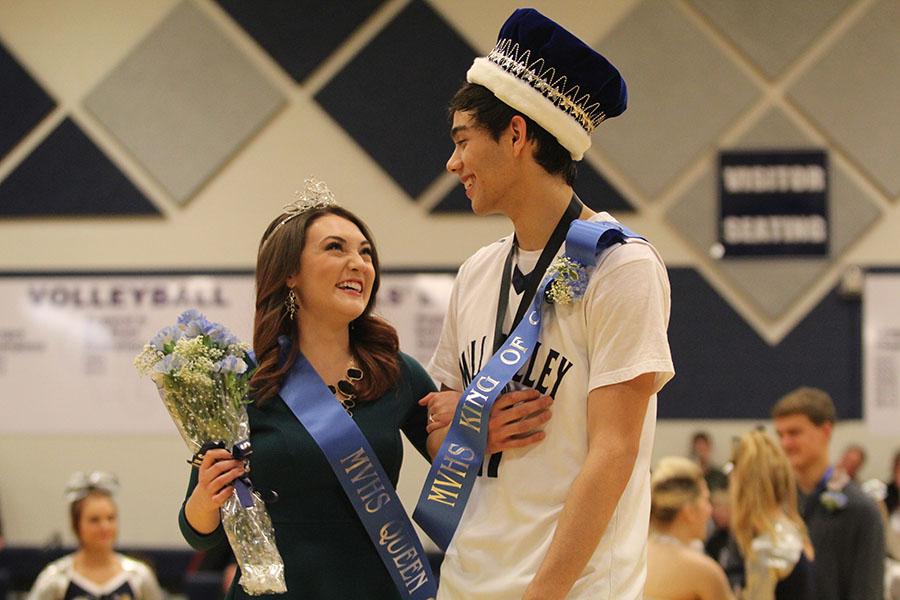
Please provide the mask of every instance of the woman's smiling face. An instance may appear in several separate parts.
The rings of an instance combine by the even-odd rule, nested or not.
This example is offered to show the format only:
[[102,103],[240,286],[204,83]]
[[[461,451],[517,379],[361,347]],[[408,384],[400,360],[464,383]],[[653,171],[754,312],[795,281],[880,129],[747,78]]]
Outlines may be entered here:
[[325,214],[309,224],[305,233],[305,243],[301,252],[298,272],[288,278],[287,283],[297,294],[300,319],[312,319],[330,321],[337,320],[347,324],[363,314],[371,296],[375,277],[371,243],[353,222],[334,214]]

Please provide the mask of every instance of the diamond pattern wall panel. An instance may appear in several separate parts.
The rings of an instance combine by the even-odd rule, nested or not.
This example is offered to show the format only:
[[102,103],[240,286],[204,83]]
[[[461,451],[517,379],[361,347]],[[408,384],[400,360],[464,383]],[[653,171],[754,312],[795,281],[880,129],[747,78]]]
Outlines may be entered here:
[[330,0],[326,3],[319,0],[268,0],[264,2],[248,2],[244,0],[218,0],[219,4],[299,83],[304,79],[382,4],[383,0]]
[[316,99],[325,109],[409,195],[415,198],[444,170],[450,147],[446,106],[453,94],[464,81],[465,74],[475,55],[474,51],[437,13],[421,0],[414,0],[338,74],[317,94]]
[[0,216],[36,217],[134,215],[156,215],[159,211],[144,196],[90,140],[72,120],[66,118],[0,185]]
[[606,211],[617,213],[633,212],[634,208],[620,191],[615,187],[596,169],[585,160],[578,164],[578,176],[573,188],[582,200],[588,207],[597,212]]
[[269,83],[198,8],[188,1],[178,5],[88,96],[85,105],[154,178],[179,202],[185,203],[211,175],[278,110],[284,100],[279,91]]
[[[729,59],[670,2],[645,0],[623,19],[616,29],[595,46],[620,69],[629,86],[629,108],[623,115],[601,124],[594,141],[635,183],[652,196],[659,194],[702,150],[712,147],[723,130],[759,96],[759,91]],[[696,82],[686,86],[685,81]]]
[[[716,266],[739,291],[772,319],[780,318],[829,267],[833,259],[841,255],[880,215],[880,210],[840,167],[832,162],[830,169],[830,191],[829,204],[831,235],[831,258],[776,259],[722,259]],[[675,202],[667,214],[668,221],[702,252],[708,252],[717,241],[717,184],[714,167],[710,166],[692,187]],[[817,146],[778,110],[771,110],[733,147],[747,149],[788,149],[813,148]]]
[[771,407],[775,400],[795,388],[812,382],[832,395],[840,419],[859,419],[862,412],[860,397],[861,376],[859,358],[861,347],[860,302],[843,300],[835,290],[831,292],[774,348],[761,339],[704,280],[694,269],[678,268],[669,270],[673,299],[669,333],[672,355],[679,373],[660,394],[659,419],[768,419]]
[[437,213],[465,213],[471,211],[471,206],[470,202],[465,194],[464,189],[462,185],[455,185],[445,196],[439,203],[432,208],[432,212]]
[[[585,160],[578,164],[578,176],[574,186],[574,190],[586,205],[597,212],[604,211],[619,213],[633,212],[634,208],[622,194],[597,170]],[[461,185],[457,185],[431,210],[437,213],[462,212],[468,213],[472,209]]]
[[771,80],[780,75],[785,68],[797,59],[838,15],[851,4],[851,0],[752,0],[691,0],[725,36],[730,38]]
[[896,0],[881,0],[833,46],[825,56],[797,81],[789,93],[798,103],[838,145],[847,150],[858,163],[894,198],[900,193],[900,169],[897,164],[900,152],[900,52],[900,3]]
[[55,107],[55,102],[34,80],[9,52],[4,45],[0,42],[0,160]]

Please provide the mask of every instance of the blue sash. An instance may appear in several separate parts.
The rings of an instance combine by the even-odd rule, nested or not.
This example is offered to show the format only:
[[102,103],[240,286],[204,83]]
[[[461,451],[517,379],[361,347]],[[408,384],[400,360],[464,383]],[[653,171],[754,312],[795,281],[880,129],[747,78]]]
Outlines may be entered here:
[[[526,364],[539,338],[541,323],[541,306],[545,291],[553,278],[547,277],[541,284],[522,320],[481,371],[476,374],[462,395],[446,438],[433,462],[418,501],[413,517],[438,546],[446,550],[457,528],[482,463],[488,435],[488,423],[493,403],[513,376]],[[593,266],[599,253],[613,244],[623,243],[626,238],[642,238],[618,223],[577,220],[571,224],[567,235],[565,255],[589,268]]]
[[346,412],[306,359],[300,355],[281,388],[280,395],[295,416],[307,430],[322,450],[351,503],[402,597],[417,600],[433,599],[436,595],[437,584],[424,551],[409,519],[388,477],[367,440],[351,417]]

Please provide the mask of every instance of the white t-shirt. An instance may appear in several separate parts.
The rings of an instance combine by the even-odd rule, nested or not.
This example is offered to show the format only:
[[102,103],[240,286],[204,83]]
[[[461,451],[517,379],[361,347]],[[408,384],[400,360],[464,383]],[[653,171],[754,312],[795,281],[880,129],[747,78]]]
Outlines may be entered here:
[[[586,404],[590,389],[627,381],[645,373],[656,372],[656,382],[643,425],[639,452],[631,477],[597,548],[568,598],[622,600],[641,598],[644,583],[650,500],[649,471],[656,416],[656,393],[674,374],[666,333],[670,308],[670,291],[665,267],[653,247],[639,240],[606,249],[599,257],[583,298],[569,305],[545,305],[542,331],[534,355],[516,377],[523,384],[554,397],[553,417],[545,427],[546,439],[532,446],[504,451],[495,475],[479,477],[442,565],[439,599],[520,600],[548,550],[569,489],[587,456]],[[512,244],[512,235],[479,250],[463,264],[457,276],[438,348],[428,368],[433,378],[450,388],[461,391],[490,358],[500,283],[504,262]],[[507,332],[520,295],[507,310]],[[603,212],[591,220],[614,220]]]

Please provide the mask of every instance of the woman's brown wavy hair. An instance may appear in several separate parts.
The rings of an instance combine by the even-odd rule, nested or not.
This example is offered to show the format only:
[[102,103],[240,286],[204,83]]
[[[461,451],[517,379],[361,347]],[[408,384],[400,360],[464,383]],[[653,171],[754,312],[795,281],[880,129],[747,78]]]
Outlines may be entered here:
[[[375,275],[370,299],[363,313],[350,324],[350,346],[357,364],[366,374],[356,385],[357,399],[363,401],[378,398],[391,388],[399,376],[399,344],[396,330],[385,321],[371,314],[380,282],[380,265],[373,237],[364,222],[345,208],[334,205],[306,211],[279,226],[289,215],[283,213],[271,222],[262,237],[258,253],[256,273],[256,295],[253,340],[253,345],[258,366],[250,381],[256,403],[263,404],[279,393],[282,383],[300,354],[296,322],[290,319],[285,308],[285,300],[289,291],[286,282],[288,277],[297,273],[308,227],[320,217],[331,214],[344,218],[356,225],[370,244]],[[283,335],[290,339],[290,346],[283,361],[278,338]]]

